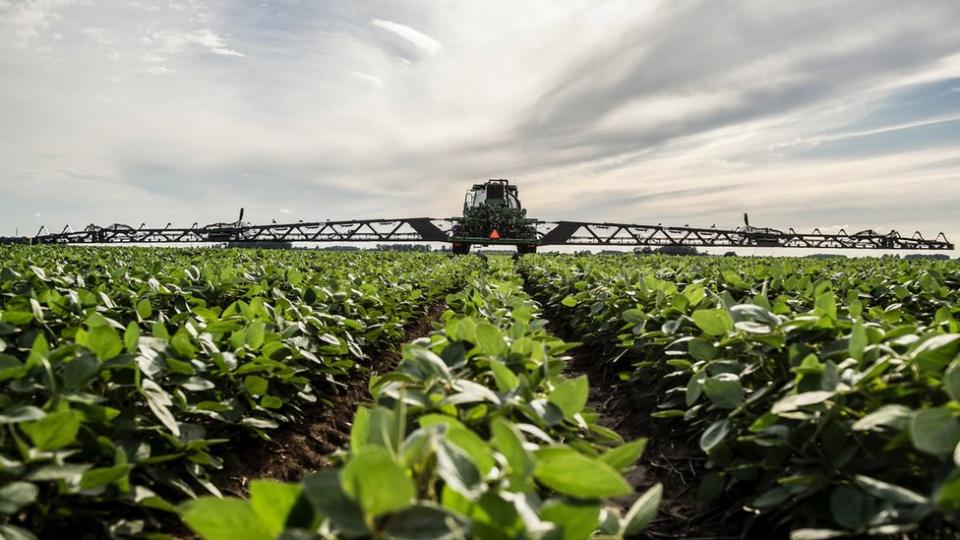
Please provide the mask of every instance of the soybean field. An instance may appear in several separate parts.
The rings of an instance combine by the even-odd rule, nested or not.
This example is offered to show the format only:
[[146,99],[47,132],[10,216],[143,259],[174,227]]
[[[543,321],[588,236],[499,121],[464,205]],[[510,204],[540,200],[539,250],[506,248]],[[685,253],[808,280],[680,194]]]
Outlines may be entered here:
[[380,539],[792,538],[954,538],[960,531],[960,262],[890,258],[830,259],[600,255],[451,256],[439,253],[284,250],[0,246],[0,538],[19,540],[39,538]]

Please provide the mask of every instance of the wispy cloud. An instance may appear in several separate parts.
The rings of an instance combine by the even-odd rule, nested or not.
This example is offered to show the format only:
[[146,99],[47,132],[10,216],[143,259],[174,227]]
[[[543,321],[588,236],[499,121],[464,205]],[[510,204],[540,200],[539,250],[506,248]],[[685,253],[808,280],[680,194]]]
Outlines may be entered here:
[[154,66],[146,69],[147,73],[156,75],[160,75],[169,74],[175,72],[173,70],[165,66]]
[[387,20],[377,19],[373,19],[370,23],[374,26],[384,29],[397,35],[425,51],[431,54],[436,54],[442,47],[440,42],[425,34],[408,26]]
[[73,3],[73,0],[0,0],[0,29],[4,29],[13,38],[11,43],[15,48],[22,49],[27,48],[33,42],[60,17],[58,10]]
[[187,32],[170,30],[154,32],[143,38],[143,42],[149,45],[155,45],[159,52],[170,54],[181,53],[193,45],[216,55],[244,57],[245,55],[227,47],[225,39],[208,29],[201,29]]
[[373,75],[355,71],[351,71],[350,74],[366,82],[378,87],[383,87],[383,82],[380,78]]

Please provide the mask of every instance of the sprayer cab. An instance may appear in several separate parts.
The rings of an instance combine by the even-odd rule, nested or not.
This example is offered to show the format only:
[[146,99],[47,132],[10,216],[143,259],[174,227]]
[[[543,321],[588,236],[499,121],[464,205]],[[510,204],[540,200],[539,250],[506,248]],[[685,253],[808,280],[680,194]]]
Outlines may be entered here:
[[522,208],[518,196],[518,186],[510,185],[508,180],[502,179],[492,179],[485,183],[481,184],[474,184],[471,190],[467,192],[464,205],[464,212],[483,206],[487,206],[499,208],[508,208],[525,213]]

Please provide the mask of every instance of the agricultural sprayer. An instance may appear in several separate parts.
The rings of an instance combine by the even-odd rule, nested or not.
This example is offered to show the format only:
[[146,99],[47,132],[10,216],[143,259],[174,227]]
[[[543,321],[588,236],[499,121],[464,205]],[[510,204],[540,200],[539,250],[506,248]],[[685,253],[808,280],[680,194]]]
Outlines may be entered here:
[[149,228],[142,224],[136,228],[121,223],[105,226],[89,225],[79,232],[66,227],[59,233],[48,233],[42,228],[34,238],[5,238],[5,243],[56,244],[173,243],[201,243],[378,242],[449,242],[454,253],[467,254],[473,245],[499,245],[516,246],[519,253],[533,253],[538,247],[555,245],[750,248],[872,249],[881,250],[953,250],[953,246],[941,232],[933,239],[926,239],[918,232],[906,237],[895,231],[881,233],[871,229],[850,233],[842,229],[835,233],[823,233],[818,228],[808,233],[751,226],[746,218],[743,226],[730,229],[574,221],[542,221],[528,217],[521,203],[517,186],[504,179],[493,179],[473,185],[466,195],[462,216],[442,219],[422,217],[408,218],[302,222],[280,224],[256,225],[243,221],[243,209],[237,221],[216,223],[204,226]]

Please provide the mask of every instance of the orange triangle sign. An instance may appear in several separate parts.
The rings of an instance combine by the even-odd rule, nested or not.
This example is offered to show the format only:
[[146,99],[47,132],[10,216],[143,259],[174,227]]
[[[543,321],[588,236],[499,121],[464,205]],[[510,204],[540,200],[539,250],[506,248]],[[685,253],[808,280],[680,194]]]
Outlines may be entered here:
[[500,236],[497,230],[495,229],[490,233],[489,238],[494,239],[498,239],[501,237]]

